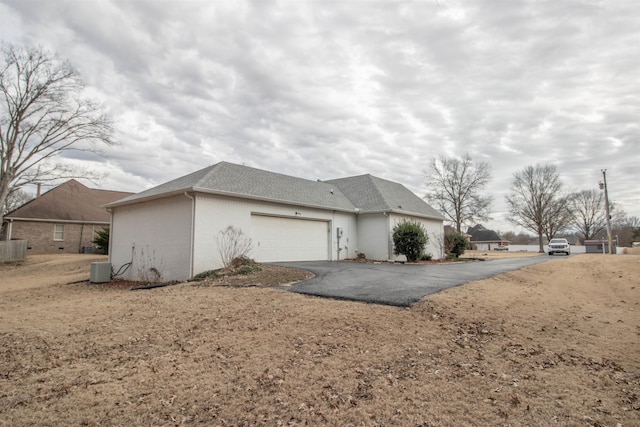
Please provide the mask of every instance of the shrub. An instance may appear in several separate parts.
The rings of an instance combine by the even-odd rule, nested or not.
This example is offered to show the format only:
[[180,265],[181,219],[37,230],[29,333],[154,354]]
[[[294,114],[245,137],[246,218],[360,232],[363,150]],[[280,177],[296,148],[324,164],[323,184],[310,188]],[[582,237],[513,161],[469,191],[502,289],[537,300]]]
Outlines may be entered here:
[[96,231],[92,242],[93,243],[106,253],[108,253],[110,234],[110,227],[106,227]]
[[260,264],[255,262],[254,260],[244,256],[240,256],[233,259],[228,267],[212,270],[205,271],[198,274],[193,277],[194,280],[212,279],[215,280],[221,278],[239,275],[248,275],[262,271]]
[[241,229],[229,225],[228,227],[218,233],[218,247],[224,267],[230,267],[235,259],[245,259],[252,248],[252,244],[251,239],[244,234]]
[[238,274],[245,275],[261,271],[260,265],[253,260],[245,256],[241,256],[233,259],[229,268],[233,269]]
[[394,253],[397,255],[405,255],[409,262],[415,262],[422,256],[425,247],[428,241],[428,235],[421,223],[404,220],[394,226],[393,231]]
[[450,231],[445,234],[445,251],[450,258],[459,258],[463,253],[464,255],[465,250],[470,248],[470,242],[465,238],[463,234],[459,233],[456,231]]
[[217,273],[219,273],[219,270],[209,270],[196,274],[193,278],[193,279],[198,280],[200,280],[208,278],[216,279],[221,276]]
[[431,253],[424,253],[426,254],[422,254],[422,256],[420,258],[421,261],[431,261],[433,256],[432,255]]

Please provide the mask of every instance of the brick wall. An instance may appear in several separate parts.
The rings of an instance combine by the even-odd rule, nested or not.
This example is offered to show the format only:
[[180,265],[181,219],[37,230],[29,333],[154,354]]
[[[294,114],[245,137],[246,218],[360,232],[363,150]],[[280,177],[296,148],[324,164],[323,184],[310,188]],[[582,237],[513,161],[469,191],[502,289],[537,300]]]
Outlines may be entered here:
[[82,253],[84,247],[92,246],[96,250],[95,246],[91,241],[94,237],[94,232],[106,227],[101,225],[89,224],[64,223],[64,236],[62,241],[58,241],[54,240],[54,234],[55,222],[33,222],[13,221],[11,239],[23,239],[28,241],[28,253],[36,254],[53,253]]

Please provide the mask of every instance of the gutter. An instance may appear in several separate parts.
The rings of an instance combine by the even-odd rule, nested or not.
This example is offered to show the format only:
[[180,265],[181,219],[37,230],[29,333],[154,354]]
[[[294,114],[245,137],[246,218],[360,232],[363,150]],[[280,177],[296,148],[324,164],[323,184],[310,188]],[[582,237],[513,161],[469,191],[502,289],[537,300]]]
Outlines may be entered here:
[[436,216],[409,211],[393,209],[389,210],[385,212],[396,214],[419,217],[427,219],[442,220],[446,220],[445,218],[440,216]]
[[111,223],[108,221],[95,221],[73,220],[46,219],[34,218],[10,217],[11,218],[4,217],[8,221],[19,221],[36,222],[59,223],[59,224],[63,223],[67,224],[70,223],[81,224],[104,225],[108,225]]
[[260,201],[265,202],[276,203],[286,205],[325,210],[329,210],[349,213],[353,213],[355,207],[346,208],[342,208],[331,206],[310,204],[302,202],[287,200],[276,199],[238,193],[194,187],[191,187],[164,193],[127,200],[123,200],[104,205],[108,208],[118,207],[143,202],[156,200],[176,196],[183,195],[188,192],[218,195],[236,198]]
[[383,210],[372,210],[368,211],[358,210],[357,214],[385,214],[383,215],[394,214],[403,215],[416,217],[428,219],[444,221],[447,220],[443,217],[424,214],[411,211],[400,210],[396,209],[387,209]]
[[295,206],[315,209],[326,210],[348,213],[354,213],[354,209],[358,209],[357,214],[373,214],[377,213],[388,214],[398,214],[442,221],[447,220],[443,217],[438,215],[431,215],[410,211],[394,209],[364,211],[357,208],[340,208],[331,206],[310,204],[286,200],[275,199],[238,193],[221,191],[195,187],[183,189],[129,200],[122,200],[105,205],[106,209],[144,202],[162,199],[174,196],[184,195],[188,192],[217,195],[265,202],[276,203],[291,206]]

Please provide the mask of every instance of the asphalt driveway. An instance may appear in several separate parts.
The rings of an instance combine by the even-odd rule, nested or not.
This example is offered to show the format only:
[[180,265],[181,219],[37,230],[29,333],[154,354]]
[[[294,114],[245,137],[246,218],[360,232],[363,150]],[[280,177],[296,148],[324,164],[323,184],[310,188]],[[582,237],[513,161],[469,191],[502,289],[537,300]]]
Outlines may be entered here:
[[469,282],[488,278],[505,272],[519,269],[523,267],[549,261],[556,258],[542,256],[519,258],[509,258],[492,260],[441,264],[418,264],[335,262],[326,261],[277,263],[278,265],[308,270],[316,274],[314,278],[293,285],[287,289],[294,292],[331,298],[351,300],[397,306],[408,306],[428,295],[436,293],[442,290]]

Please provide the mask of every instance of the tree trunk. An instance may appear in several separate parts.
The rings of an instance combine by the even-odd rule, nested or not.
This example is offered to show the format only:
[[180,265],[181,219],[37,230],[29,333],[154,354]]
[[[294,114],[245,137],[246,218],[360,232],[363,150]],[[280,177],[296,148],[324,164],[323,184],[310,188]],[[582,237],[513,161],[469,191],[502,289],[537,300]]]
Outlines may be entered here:
[[543,240],[543,233],[542,231],[538,231],[539,243],[539,253],[544,253]]

